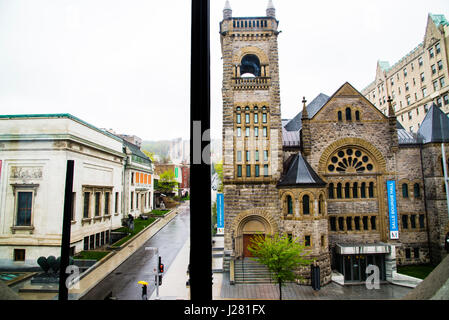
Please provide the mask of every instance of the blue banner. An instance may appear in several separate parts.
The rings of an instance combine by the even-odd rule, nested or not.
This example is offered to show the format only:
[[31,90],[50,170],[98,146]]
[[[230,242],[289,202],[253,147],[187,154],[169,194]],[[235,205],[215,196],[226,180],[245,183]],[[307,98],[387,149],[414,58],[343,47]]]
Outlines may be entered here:
[[396,197],[396,184],[394,180],[388,180],[387,183],[387,191],[388,199],[389,215],[390,237],[390,239],[399,239],[398,220],[397,208]]
[[224,198],[222,193],[217,193],[217,233],[224,233]]

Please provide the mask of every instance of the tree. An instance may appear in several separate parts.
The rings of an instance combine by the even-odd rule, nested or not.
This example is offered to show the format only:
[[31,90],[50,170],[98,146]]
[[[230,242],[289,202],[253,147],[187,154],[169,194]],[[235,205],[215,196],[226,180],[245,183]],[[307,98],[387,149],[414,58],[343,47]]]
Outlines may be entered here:
[[271,274],[273,279],[279,286],[279,290],[280,300],[282,300],[282,287],[285,282],[297,280],[302,278],[296,271],[299,267],[309,265],[315,260],[307,259],[304,257],[310,253],[298,239],[289,239],[289,236],[276,234],[274,236],[268,235],[257,235],[252,238],[250,246],[248,248],[254,257],[253,259],[267,266]]
[[217,189],[218,192],[223,192],[223,162],[221,161],[214,165],[215,172],[216,172],[218,176],[219,182]]
[[173,171],[171,170],[166,170],[160,175],[158,183],[158,189],[159,191],[168,193],[172,192],[178,182],[175,179],[175,175]]
[[148,157],[149,157],[152,162],[154,162],[154,156],[155,154],[156,153],[152,152],[146,150],[142,150],[143,153]]

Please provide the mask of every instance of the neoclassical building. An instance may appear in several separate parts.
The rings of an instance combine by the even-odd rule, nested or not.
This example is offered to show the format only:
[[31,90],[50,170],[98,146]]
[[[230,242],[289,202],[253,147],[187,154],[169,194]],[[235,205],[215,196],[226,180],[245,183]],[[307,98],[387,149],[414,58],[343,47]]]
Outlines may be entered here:
[[111,231],[122,226],[122,219],[131,214],[136,217],[142,213],[150,211],[152,207],[153,189],[153,166],[149,158],[142,153],[137,145],[132,144],[109,132],[100,129],[70,114],[34,114],[30,115],[0,115],[0,269],[25,269],[38,266],[37,259],[41,256],[60,256],[61,246],[65,184],[67,160],[74,160],[73,203],[71,214],[71,231],[70,246],[72,255],[84,250],[92,250],[110,244]]
[[[445,240],[449,231],[449,224],[441,156],[441,143],[449,140],[449,120],[436,105],[431,105],[416,136],[408,132],[398,122],[390,98],[387,111],[383,113],[349,83],[345,83],[331,96],[321,94],[309,103],[303,98],[302,111],[292,119],[281,119],[277,37],[279,33],[274,6],[270,0],[265,17],[234,17],[227,0],[220,28],[223,62],[223,183],[225,222],[225,270],[232,269],[232,261],[243,260],[251,255],[247,247],[255,234],[282,233],[303,242],[320,270],[322,284],[330,283],[333,273],[342,275],[345,282],[360,282],[366,279],[366,266],[373,265],[379,267],[381,281],[394,279],[397,264],[416,264],[426,262],[438,262],[446,254]],[[297,271],[310,283],[310,269],[304,268]]]

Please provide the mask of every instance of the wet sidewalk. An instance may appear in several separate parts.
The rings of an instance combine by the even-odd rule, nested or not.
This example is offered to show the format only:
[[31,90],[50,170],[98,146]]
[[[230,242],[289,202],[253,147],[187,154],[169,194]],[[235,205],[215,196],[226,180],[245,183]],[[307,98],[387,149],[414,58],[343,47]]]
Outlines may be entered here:
[[[342,286],[332,282],[320,288],[320,290],[314,291],[311,286],[300,285],[293,283],[289,283],[282,287],[282,299],[285,300],[383,300],[400,299],[413,289],[410,288],[391,284],[381,284],[379,289],[367,289],[365,285],[350,285]],[[221,293],[219,299],[225,300],[230,299],[248,299],[279,300],[279,289],[277,284],[239,284],[229,285],[229,273],[224,273],[221,288]]]

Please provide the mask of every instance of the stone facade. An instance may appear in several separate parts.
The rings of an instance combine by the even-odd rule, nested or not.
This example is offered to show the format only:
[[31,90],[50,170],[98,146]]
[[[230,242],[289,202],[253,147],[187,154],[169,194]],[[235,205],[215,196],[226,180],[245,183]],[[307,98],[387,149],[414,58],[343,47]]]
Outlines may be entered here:
[[[345,274],[345,281],[362,281],[367,275],[352,266],[375,264],[381,269],[383,281],[392,278],[397,265],[439,262],[445,254],[444,243],[449,227],[443,175],[441,167],[441,144],[425,142],[422,137],[435,135],[427,130],[418,131],[418,138],[405,130],[398,122],[393,99],[385,99],[385,110],[377,109],[369,95],[365,96],[348,83],[343,84],[331,97],[321,94],[307,106],[305,98],[302,112],[292,119],[281,121],[280,110],[277,35],[277,24],[274,7],[270,1],[268,17],[233,18],[228,3],[220,26],[223,60],[223,156],[225,231],[225,252],[229,259],[247,256],[248,237],[255,233],[271,234],[279,232],[304,242],[310,250],[309,256],[319,265],[323,284],[330,282],[333,268]],[[398,239],[390,234],[390,207],[386,181],[396,181],[396,206],[399,234]],[[304,268],[297,271],[305,277],[303,283],[310,283],[310,269]],[[423,122],[433,122],[430,116],[438,107],[433,105]],[[439,131],[449,132],[449,119],[448,125]],[[264,164],[270,169],[265,172],[261,169]]]

